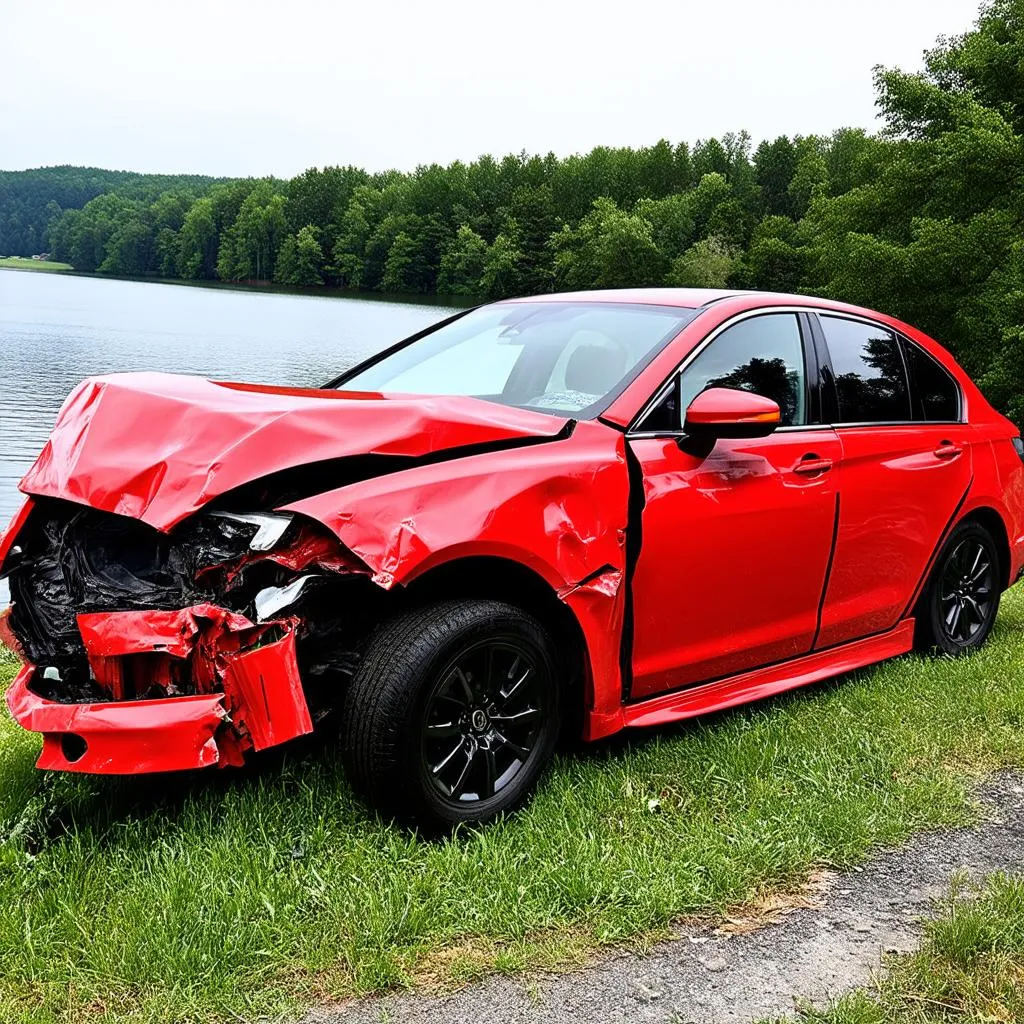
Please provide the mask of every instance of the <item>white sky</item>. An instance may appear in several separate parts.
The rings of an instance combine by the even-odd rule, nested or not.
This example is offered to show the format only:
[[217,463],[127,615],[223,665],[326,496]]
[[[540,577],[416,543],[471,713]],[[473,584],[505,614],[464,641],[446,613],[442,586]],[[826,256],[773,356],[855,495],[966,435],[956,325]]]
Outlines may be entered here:
[[675,143],[747,128],[755,141],[780,134],[826,133],[845,125],[875,128],[871,68],[878,63],[916,69],[938,35],[965,32],[976,17],[979,0],[625,0],[616,4],[570,0],[433,0],[244,2],[217,0],[0,0],[0,169],[67,163],[147,171],[291,176],[309,166],[352,163],[373,170],[520,151],[567,154],[600,145],[646,145],[666,136]]

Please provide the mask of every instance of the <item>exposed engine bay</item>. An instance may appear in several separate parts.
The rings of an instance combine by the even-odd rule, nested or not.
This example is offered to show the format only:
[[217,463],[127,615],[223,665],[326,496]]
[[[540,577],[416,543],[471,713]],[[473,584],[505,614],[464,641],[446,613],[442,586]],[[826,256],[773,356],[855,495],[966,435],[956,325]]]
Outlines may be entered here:
[[194,515],[167,534],[133,519],[55,499],[38,499],[6,562],[13,603],[3,631],[8,642],[37,668],[27,690],[48,702],[73,705],[153,701],[222,695],[211,740],[216,745],[217,763],[239,763],[245,749],[261,749],[311,731],[315,720],[328,712],[357,664],[359,641],[369,630],[380,591],[369,582],[367,570],[320,525],[288,514],[255,514],[213,510]]

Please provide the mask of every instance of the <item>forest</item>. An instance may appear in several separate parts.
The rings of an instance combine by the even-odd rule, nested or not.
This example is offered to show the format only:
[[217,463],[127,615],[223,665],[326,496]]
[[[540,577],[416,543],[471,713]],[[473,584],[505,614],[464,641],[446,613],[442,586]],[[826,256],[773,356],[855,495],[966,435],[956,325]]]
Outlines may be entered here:
[[154,176],[69,167],[0,173],[0,254],[25,255],[44,249],[81,272],[450,296],[463,303],[518,294],[637,285],[722,286],[820,294],[891,312],[932,334],[953,350],[999,408],[1024,424],[1024,0],[986,0],[973,27],[960,36],[938,39],[920,73],[876,67],[874,85],[884,128],[877,134],[845,127],[828,136],[783,136],[754,145],[744,131],[687,144],[662,140],[646,148],[596,148],[583,156],[517,155],[375,173],[350,166],[312,168],[290,180]]

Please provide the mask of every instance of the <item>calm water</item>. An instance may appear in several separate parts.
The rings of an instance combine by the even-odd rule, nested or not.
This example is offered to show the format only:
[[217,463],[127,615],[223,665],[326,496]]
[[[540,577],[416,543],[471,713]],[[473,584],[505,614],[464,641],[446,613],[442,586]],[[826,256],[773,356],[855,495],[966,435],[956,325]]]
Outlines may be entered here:
[[[130,282],[0,269],[0,528],[4,527],[22,501],[15,486],[44,443],[66,394],[84,377],[117,371],[156,370],[297,386],[318,385],[361,358],[450,314],[445,307]],[[0,583],[0,607],[7,597]]]

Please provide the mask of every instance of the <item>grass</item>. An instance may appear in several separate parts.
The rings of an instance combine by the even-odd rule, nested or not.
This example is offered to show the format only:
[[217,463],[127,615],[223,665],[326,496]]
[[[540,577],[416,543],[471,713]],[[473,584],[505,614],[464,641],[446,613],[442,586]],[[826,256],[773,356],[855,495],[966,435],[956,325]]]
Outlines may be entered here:
[[821,1012],[807,1007],[798,1017],[802,1024],[944,1024],[952,1020],[979,1022],[1012,1022],[1024,1019],[1024,879],[999,873],[989,876],[982,885],[972,886],[961,880],[954,884],[941,916],[927,924],[923,941],[917,953],[888,959],[886,976],[873,988],[852,991]]
[[831,684],[698,723],[653,733],[639,732],[560,758],[528,810],[491,828],[432,843],[374,818],[352,799],[329,739],[265,758],[247,771],[122,780],[39,773],[32,767],[39,740],[0,719],[0,1019],[42,1024],[55,1021],[220,1021],[290,1012],[302,1006],[413,983],[448,984],[487,973],[577,960],[600,944],[650,940],[681,916],[723,913],[732,906],[800,883],[816,865],[849,865],[922,829],[967,823],[977,813],[969,797],[973,780],[1000,767],[1024,765],[1024,592],[1007,597],[992,643],[966,660],[905,658]]
[[2,257],[0,261],[0,268],[45,271],[57,271],[72,270],[73,268],[70,264],[52,261],[35,260],[30,258],[14,257]]

